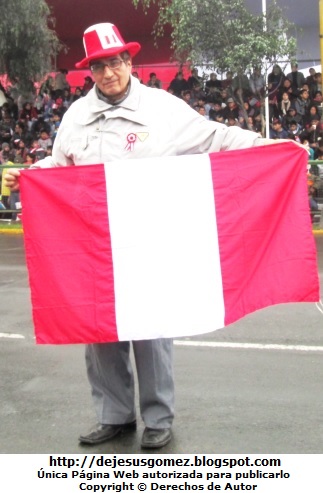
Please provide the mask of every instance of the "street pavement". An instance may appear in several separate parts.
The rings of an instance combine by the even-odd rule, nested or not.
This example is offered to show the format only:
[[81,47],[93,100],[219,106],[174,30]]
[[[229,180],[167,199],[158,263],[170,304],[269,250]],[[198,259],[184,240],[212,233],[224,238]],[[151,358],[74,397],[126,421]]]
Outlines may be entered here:
[[[206,335],[175,341],[176,414],[173,441],[163,449],[162,453],[267,454],[323,453],[323,315],[313,303],[280,305],[261,310],[224,329]],[[53,453],[92,453],[103,454],[141,453],[140,440],[144,426],[139,416],[137,432],[95,447],[81,446],[78,442],[79,434],[88,430],[96,422],[85,370],[83,346],[37,346],[34,341],[30,298],[22,235],[0,234],[0,301],[1,305],[0,348],[0,454]],[[323,236],[316,236],[321,286],[323,274]]]

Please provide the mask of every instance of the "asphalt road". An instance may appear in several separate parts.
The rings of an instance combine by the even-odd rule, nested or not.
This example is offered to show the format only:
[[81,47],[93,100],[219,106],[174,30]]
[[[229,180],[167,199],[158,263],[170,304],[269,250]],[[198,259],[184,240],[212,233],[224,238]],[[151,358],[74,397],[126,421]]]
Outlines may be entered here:
[[[175,352],[176,406],[176,419],[174,423],[174,440],[163,449],[163,453],[260,453],[264,454],[323,453],[323,315],[314,304],[290,304],[267,308],[251,315],[229,327],[204,336],[176,341]],[[22,236],[0,234],[0,288],[1,318],[0,333],[0,453],[85,453],[89,451],[96,453],[141,453],[140,442],[144,424],[139,420],[138,432],[93,448],[79,446],[78,435],[92,426],[95,420],[84,364],[84,348],[80,346],[36,346],[33,336],[30,299]],[[316,237],[321,285],[323,274],[323,237]],[[280,345],[269,349],[268,344]],[[184,346],[188,342],[195,343],[191,346]]]

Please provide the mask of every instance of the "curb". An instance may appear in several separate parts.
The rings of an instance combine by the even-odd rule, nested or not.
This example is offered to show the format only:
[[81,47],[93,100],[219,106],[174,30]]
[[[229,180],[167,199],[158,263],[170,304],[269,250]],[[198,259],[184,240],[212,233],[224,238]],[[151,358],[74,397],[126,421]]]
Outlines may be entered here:
[[23,229],[18,229],[2,228],[4,229],[0,229],[0,234],[23,234]]

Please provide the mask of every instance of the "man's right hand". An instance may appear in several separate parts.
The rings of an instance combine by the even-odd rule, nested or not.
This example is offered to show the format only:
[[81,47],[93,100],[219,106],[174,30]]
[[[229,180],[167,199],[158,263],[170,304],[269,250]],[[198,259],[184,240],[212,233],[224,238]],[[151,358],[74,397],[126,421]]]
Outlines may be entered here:
[[19,169],[14,168],[12,169],[6,169],[5,173],[3,177],[6,186],[9,187],[11,191],[15,191],[19,190],[19,183],[20,173]]

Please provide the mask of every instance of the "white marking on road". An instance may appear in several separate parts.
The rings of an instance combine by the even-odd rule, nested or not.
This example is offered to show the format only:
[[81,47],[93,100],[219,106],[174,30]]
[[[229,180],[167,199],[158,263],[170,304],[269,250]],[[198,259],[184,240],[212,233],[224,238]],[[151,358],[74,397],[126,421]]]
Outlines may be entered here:
[[19,339],[25,339],[25,337],[24,336],[20,334],[4,333],[0,333],[0,338],[4,338]]
[[243,343],[218,342],[204,341],[187,341],[175,340],[174,344],[178,346],[204,347],[213,348],[236,349],[245,349],[268,350],[294,351],[313,352],[323,352],[323,346],[292,345],[270,344]]
[[320,312],[321,313],[323,314],[323,303],[321,299],[317,304],[316,302],[316,306],[317,308]]

